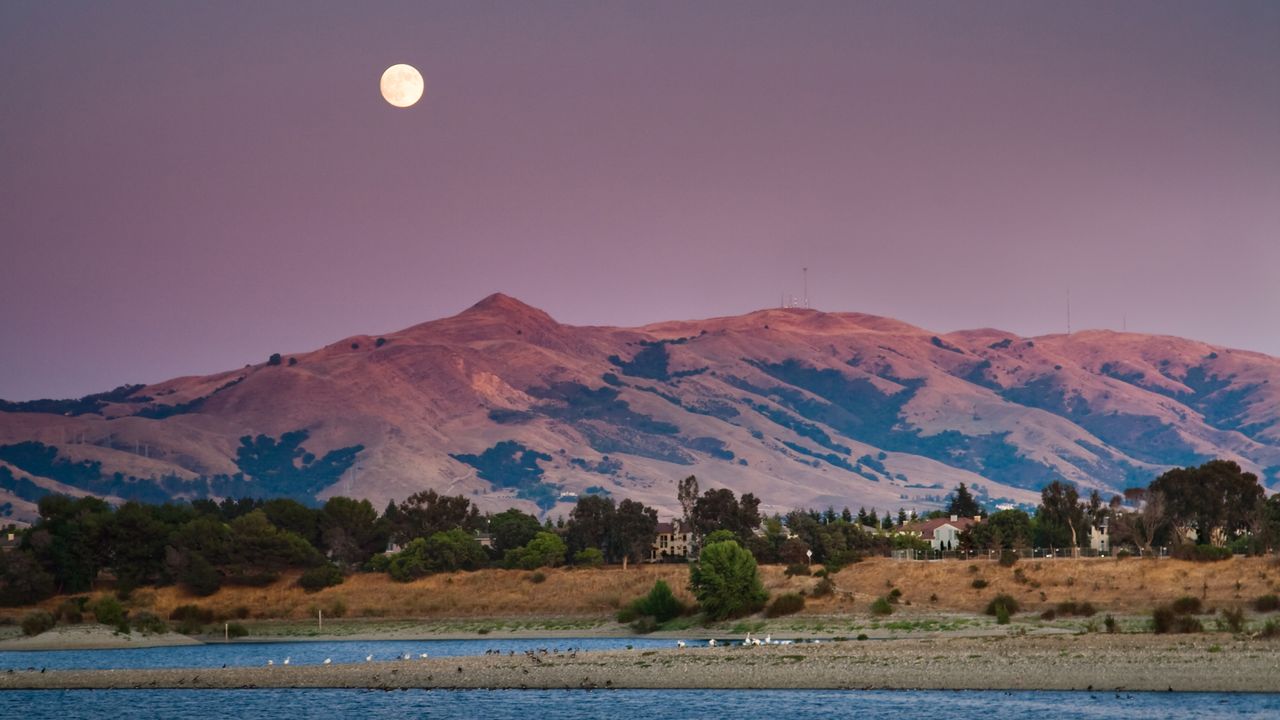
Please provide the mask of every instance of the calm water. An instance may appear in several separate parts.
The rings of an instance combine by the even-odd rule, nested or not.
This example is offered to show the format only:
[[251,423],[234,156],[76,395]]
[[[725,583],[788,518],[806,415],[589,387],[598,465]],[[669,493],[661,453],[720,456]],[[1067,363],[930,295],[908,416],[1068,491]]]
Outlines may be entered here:
[[629,645],[636,649],[670,648],[675,646],[675,640],[636,638],[557,638],[553,639],[397,640],[310,642],[237,643],[135,649],[0,652],[0,670],[29,668],[68,669],[85,669],[186,668],[265,665],[269,659],[280,665],[285,658],[291,658],[291,664],[320,664],[328,657],[335,663],[363,662],[369,654],[376,660],[392,660],[408,652],[414,659],[424,652],[433,657],[441,657],[484,654],[488,650],[520,653],[530,648],[600,650],[623,649]]
[[1280,695],[1237,695],[1206,693],[1136,693],[1118,698],[1112,693],[897,691],[498,691],[204,690],[118,691],[28,691],[0,692],[0,717],[28,720],[80,718],[127,718],[139,720],[204,717],[271,718],[479,718],[496,720],[563,719],[625,717],[659,720],[680,718],[763,717],[846,718],[861,720],[899,720],[917,717],[972,718],[1070,718],[1130,720],[1137,718],[1201,719],[1206,718],[1280,718]]

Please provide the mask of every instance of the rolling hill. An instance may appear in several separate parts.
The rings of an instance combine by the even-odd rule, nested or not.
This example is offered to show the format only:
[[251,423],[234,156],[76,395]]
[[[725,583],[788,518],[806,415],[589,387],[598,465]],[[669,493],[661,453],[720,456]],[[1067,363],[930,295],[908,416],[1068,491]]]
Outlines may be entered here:
[[460,314],[380,336],[353,336],[313,351],[276,355],[259,364],[209,376],[179,378],[75,399],[0,403],[0,503],[13,521],[30,520],[39,496],[50,491],[97,494],[113,500],[258,494],[320,499],[337,494],[371,498],[378,506],[424,489],[466,494],[484,509],[518,506],[552,515],[565,513],[575,494],[594,492],[638,499],[671,515],[676,509],[675,482],[694,473],[703,485],[756,493],[770,512],[799,506],[931,509],[960,481],[968,482],[987,502],[1034,502],[1041,486],[1058,478],[1108,493],[1146,483],[1164,469],[1217,457],[1234,459],[1269,485],[1280,481],[1280,358],[1173,337],[1100,331],[1026,338],[990,328],[939,334],[882,316],[773,308],[732,317],[666,322],[635,328],[569,326],[509,296],[493,294]]

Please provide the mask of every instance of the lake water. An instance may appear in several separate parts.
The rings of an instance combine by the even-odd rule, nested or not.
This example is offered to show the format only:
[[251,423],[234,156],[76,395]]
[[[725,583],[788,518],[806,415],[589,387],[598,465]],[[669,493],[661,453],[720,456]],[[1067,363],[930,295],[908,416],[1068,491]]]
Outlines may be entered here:
[[528,649],[545,648],[549,650],[576,648],[586,651],[599,650],[673,648],[676,641],[671,639],[627,638],[481,639],[443,640],[309,641],[254,643],[216,643],[186,646],[105,650],[14,651],[0,652],[0,670],[35,668],[62,669],[210,668],[265,665],[269,659],[279,664],[289,657],[292,664],[321,664],[327,657],[336,663],[361,663],[370,654],[376,660],[393,660],[407,653],[414,658],[425,652],[434,657],[481,655],[490,650],[520,654]]
[[476,718],[492,720],[564,719],[626,717],[650,720],[735,717],[847,718],[861,720],[898,720],[917,717],[972,718],[1077,718],[1093,720],[1130,720],[1149,717],[1182,720],[1214,718],[1280,718],[1280,695],[1197,693],[1131,693],[1118,698],[1112,693],[1054,692],[899,691],[677,691],[627,690],[605,691],[454,691],[432,690],[383,691],[323,690],[118,690],[110,691],[0,691],[0,717],[31,719],[103,718],[139,720],[207,717],[264,718]]
[[[639,717],[649,720],[727,717],[807,717],[898,720],[921,716],[995,719],[1033,717],[1132,720],[1139,717],[1184,718],[1280,718],[1280,694],[1164,693],[1018,692],[932,691],[830,691],[618,690],[614,691],[278,690],[210,690],[0,691],[0,718],[44,719],[103,718],[136,720],[207,717],[268,718],[474,718],[493,719]],[[404,654],[440,657],[482,654],[490,650],[519,653],[533,648],[599,650],[673,648],[675,640],[640,638],[551,639],[508,639],[239,643],[157,648],[29,652],[0,652],[0,670],[32,667],[54,669],[254,666],[290,658],[292,664],[318,664],[328,657],[336,663],[363,662],[367,654],[386,661]]]

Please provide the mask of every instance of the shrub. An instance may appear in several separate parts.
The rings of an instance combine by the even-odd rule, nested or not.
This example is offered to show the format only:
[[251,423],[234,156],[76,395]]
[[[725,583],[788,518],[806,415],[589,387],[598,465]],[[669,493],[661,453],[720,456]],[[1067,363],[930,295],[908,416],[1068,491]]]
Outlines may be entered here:
[[21,628],[24,635],[29,636],[34,636],[52,629],[55,625],[56,621],[52,614],[42,610],[38,610],[30,613],[23,617],[21,624]]
[[805,600],[803,596],[797,593],[785,593],[776,597],[766,610],[766,617],[773,618],[796,613],[804,609],[805,605]]
[[1274,620],[1268,620],[1258,634],[1258,637],[1269,639],[1280,637],[1280,623],[1278,623]]
[[1188,560],[1196,562],[1214,562],[1229,559],[1232,555],[1231,548],[1208,545],[1185,544],[1177,546],[1173,549],[1172,556],[1177,559]]
[[985,579],[981,578],[977,578],[972,581],[971,585],[975,589],[983,589],[987,587],[988,583]]
[[893,607],[886,598],[880,597],[873,602],[870,608],[871,612],[876,615],[890,615],[893,611]]
[[579,566],[596,567],[603,565],[604,560],[602,551],[597,548],[589,547],[575,553],[574,558],[574,563]]
[[1040,616],[1041,620],[1051,621],[1057,618],[1056,609],[1050,608],[1043,611]]
[[1199,620],[1188,615],[1177,612],[1173,607],[1167,605],[1157,607],[1152,613],[1152,631],[1157,634],[1176,633],[1195,633],[1202,632],[1203,628]]
[[637,618],[631,624],[633,631],[639,634],[646,634],[651,633],[657,630],[659,626],[658,621],[653,616],[644,615]]
[[536,571],[530,574],[529,579],[531,583],[538,584],[545,582],[547,577],[542,571]]
[[888,594],[887,598],[891,603],[896,604],[898,603],[902,595],[901,589],[895,588]]
[[1225,629],[1237,634],[1242,631],[1244,626],[1244,613],[1240,608],[1222,609],[1219,624],[1220,629]]
[[169,616],[169,620],[178,622],[189,621],[194,621],[199,623],[206,624],[213,622],[214,616],[212,610],[195,605],[180,605],[172,610]]
[[1200,599],[1193,596],[1183,596],[1174,601],[1171,605],[1171,609],[1175,614],[1182,615],[1200,614],[1202,611],[1202,603]]
[[212,594],[220,588],[222,581],[220,573],[202,555],[192,553],[179,576],[179,582],[186,587],[188,591],[198,596],[207,596]]
[[1104,625],[1107,632],[1112,634],[1117,633],[1119,629],[1117,621],[1110,614],[1104,617]]
[[1010,614],[1016,614],[1019,609],[1019,604],[1015,598],[1006,594],[999,594],[989,602],[984,612],[988,615],[998,616],[998,612],[1002,607]]
[[787,566],[784,572],[785,575],[789,577],[796,576],[809,576],[812,574],[809,566],[804,563],[794,563]]
[[1259,612],[1270,612],[1280,610],[1280,597],[1274,594],[1269,594],[1258,597],[1254,602],[1254,608]]
[[668,584],[662,580],[657,580],[648,594],[632,602],[619,613],[619,622],[626,622],[646,616],[653,618],[658,623],[664,623],[682,614],[686,609],[683,603],[675,597]]
[[153,613],[142,611],[136,614],[132,619],[132,624],[135,629],[145,634],[162,634],[168,632],[168,627],[164,621]]
[[97,621],[102,624],[118,627],[126,622],[127,613],[119,601],[112,596],[102,596],[91,607]]
[[226,636],[230,638],[238,638],[247,636],[249,634],[247,628],[243,625],[239,623],[229,623],[225,628]]
[[834,584],[830,577],[825,576],[821,577],[811,592],[811,596],[816,598],[829,596],[834,593]]
[[1002,625],[1010,623],[1010,612],[1007,606],[1002,604],[996,606],[995,611],[996,623]]
[[1090,617],[1096,614],[1097,612],[1096,608],[1091,603],[1086,601],[1086,602],[1080,604],[1077,608],[1077,615],[1084,617]]
[[340,569],[335,564],[326,564],[307,569],[302,574],[297,583],[308,592],[316,592],[325,588],[341,584],[344,578]]
[[1004,567],[1010,567],[1017,563],[1019,556],[1014,550],[1003,550],[999,559],[999,564]]
[[335,618],[339,618],[344,617],[347,611],[347,605],[342,600],[336,599],[331,602],[327,611],[329,615]]

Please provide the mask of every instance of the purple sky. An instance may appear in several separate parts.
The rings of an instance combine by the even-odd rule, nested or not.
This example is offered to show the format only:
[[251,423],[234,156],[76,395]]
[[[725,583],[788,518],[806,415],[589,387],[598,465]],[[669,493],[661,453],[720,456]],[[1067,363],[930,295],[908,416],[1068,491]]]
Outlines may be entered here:
[[[804,265],[816,308],[881,313],[941,331],[989,325],[1030,335],[1063,330],[1068,285],[1074,325],[1169,333],[1280,355],[1280,3],[1272,2],[550,2],[73,2],[7,0],[0,4],[0,398],[78,395],[123,384],[228,369],[359,333],[388,331],[459,311],[492,291],[506,291],[569,323],[621,325],[747,312],[799,291]],[[381,70],[400,61],[418,66],[427,80],[426,98],[410,110],[393,109],[377,95]]]

